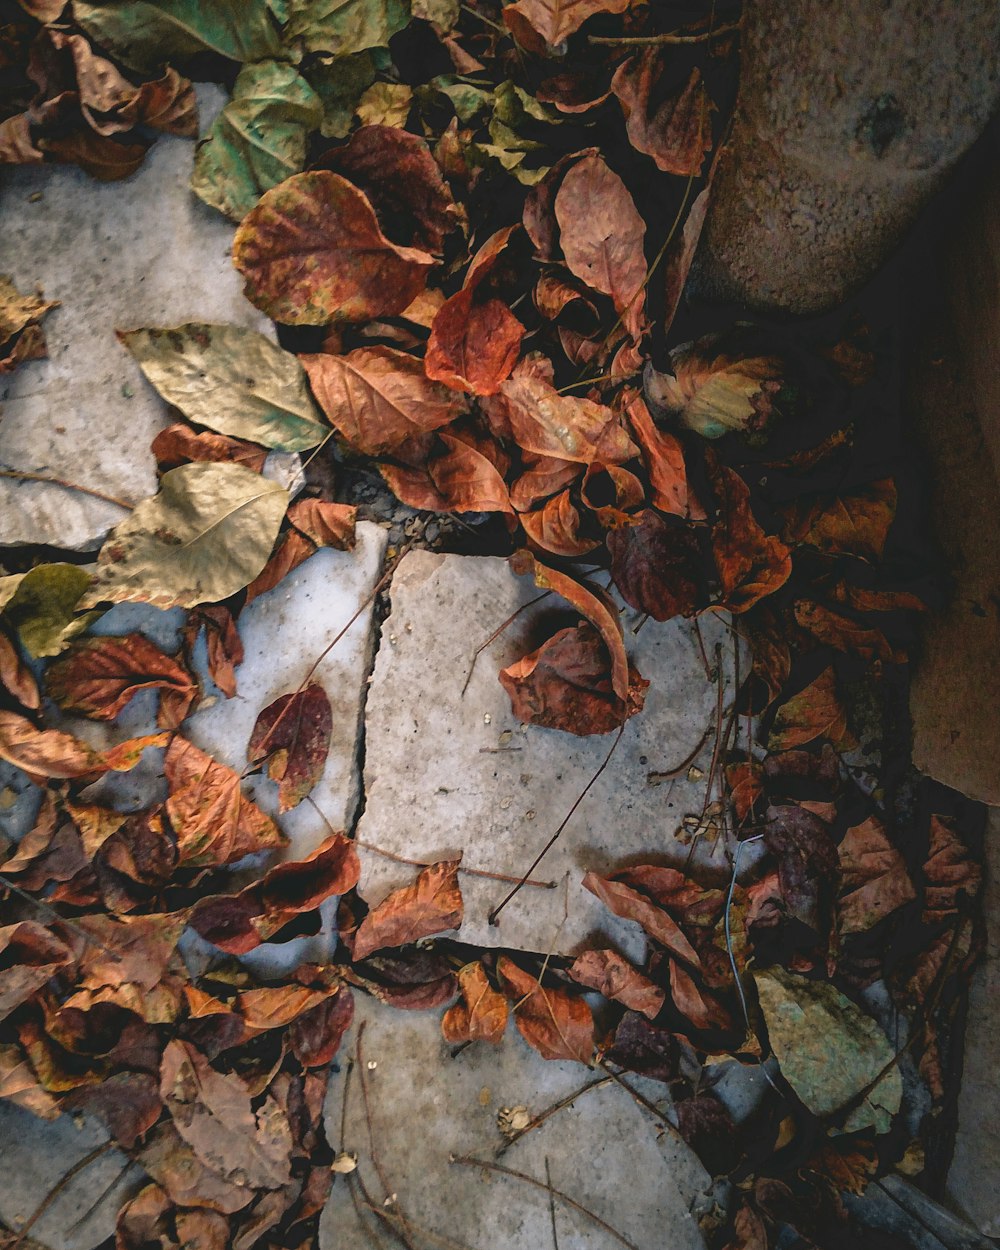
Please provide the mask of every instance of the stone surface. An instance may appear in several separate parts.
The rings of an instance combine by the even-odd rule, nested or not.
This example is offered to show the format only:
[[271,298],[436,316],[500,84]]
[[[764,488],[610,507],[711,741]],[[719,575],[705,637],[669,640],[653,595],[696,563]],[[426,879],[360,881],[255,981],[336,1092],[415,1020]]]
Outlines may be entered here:
[[709,214],[695,268],[694,285],[702,294],[759,308],[806,313],[834,307],[873,274],[899,242],[955,162],[982,131],[1000,99],[1000,8],[990,0],[888,0],[880,4],[819,0],[791,6],[776,0],[750,0],[744,11],[740,89],[732,133],[715,175]]
[[984,907],[988,943],[981,963],[974,975],[970,989],[965,1044],[965,1059],[958,1105],[958,1126],[953,1159],[947,1182],[947,1196],[952,1205],[989,1237],[1000,1238],[1000,1194],[996,1185],[1000,1172],[1000,1096],[997,1089],[1000,1070],[1000,807],[990,810],[985,836],[986,876]]
[[[327,1103],[327,1137],[334,1149],[358,1153],[358,1173],[375,1205],[396,1194],[396,1203],[384,1209],[410,1221],[414,1250],[482,1250],[493,1245],[508,1250],[546,1250],[554,1245],[548,1193],[522,1181],[449,1162],[451,1154],[493,1161],[504,1140],[497,1127],[498,1110],[523,1106],[534,1116],[602,1075],[575,1064],[542,1060],[510,1026],[499,1048],[478,1041],[452,1058],[440,1035],[439,1012],[402,1012],[359,998],[357,1019],[340,1052],[341,1075],[333,1077]],[[545,1182],[547,1160],[552,1185],[582,1204],[640,1249],[702,1250],[697,1216],[710,1205],[710,1179],[693,1153],[615,1083],[588,1092],[512,1145],[497,1162]],[[373,1217],[354,1206],[350,1177],[338,1176],[320,1226],[320,1250],[340,1250],[372,1244]],[[618,1250],[622,1243],[556,1198],[555,1219],[560,1250]],[[659,1102],[666,1087],[629,1077],[647,1099]],[[359,1023],[365,1021],[360,1060],[345,1080],[347,1058],[358,1058]],[[361,1081],[366,1085],[372,1126],[369,1139]],[[385,1179],[383,1184],[372,1162],[373,1148]]]
[[[58,477],[133,503],[156,491],[155,466],[148,444],[166,421],[166,408],[114,337],[116,327],[176,324],[191,320],[232,322],[274,332],[242,296],[241,282],[229,259],[234,226],[204,204],[187,187],[195,145],[189,140],[160,136],[140,169],[123,182],[102,184],[74,166],[4,167],[0,184],[0,273],[9,273],[23,290],[41,286],[46,297],[62,303],[44,322],[50,358],[26,363],[0,385],[0,466]],[[126,514],[122,508],[62,487],[0,478],[0,544],[47,543],[61,548],[90,549]],[[201,126],[204,131],[227,97],[218,87],[198,86]]]
[[[412,552],[403,559],[391,585],[392,611],[383,628],[366,714],[365,809],[357,831],[361,843],[424,862],[463,854],[464,867],[517,876],[524,873],[606,757],[616,735],[586,738],[518,724],[496,673],[534,647],[558,627],[577,619],[555,595],[523,612],[479,657],[463,695],[474,651],[513,613],[540,594],[530,578],[517,578],[504,560]],[[637,925],[616,919],[579,885],[583,874],[649,860],[683,866],[690,850],[675,834],[685,815],[702,811],[705,783],[685,778],[651,786],[650,774],[667,772],[686,759],[704,738],[698,762],[708,770],[717,687],[708,680],[692,625],[680,620],[660,625],[650,619],[634,637],[634,619],[626,618],[626,643],[640,672],[651,682],[644,711],[630,721],[611,760],[534,876],[559,883],[557,889],[524,888],[504,911],[498,927],[489,926],[486,914],[502,899],[510,884],[463,873],[465,920],[458,937],[476,943],[570,953],[595,940],[614,943],[638,956],[644,948]],[[362,894],[371,904],[413,878],[416,870],[362,848]],[[729,684],[734,649],[723,620],[709,616],[700,623],[709,656],[720,643]],[[698,863],[729,877],[722,846],[701,842],[694,853]]]
[[[77,1120],[66,1114],[48,1122],[6,1101],[0,1100],[0,1134],[4,1172],[0,1193],[0,1221],[16,1234],[57,1184],[91,1152],[109,1140],[103,1125],[91,1117]],[[113,1236],[119,1208],[142,1186],[146,1175],[115,1147],[102,1152],[73,1176],[30,1229],[30,1237],[55,1250],[89,1250]]]

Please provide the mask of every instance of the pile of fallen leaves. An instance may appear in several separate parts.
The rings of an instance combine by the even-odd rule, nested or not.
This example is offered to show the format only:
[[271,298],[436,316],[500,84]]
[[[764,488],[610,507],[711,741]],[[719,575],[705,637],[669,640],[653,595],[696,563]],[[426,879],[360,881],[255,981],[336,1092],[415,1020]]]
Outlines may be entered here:
[[[946,1100],[950,1021],[972,956],[978,875],[966,806],[901,766],[892,709],[905,701],[905,664],[927,578],[896,510],[916,507],[899,448],[873,439],[881,348],[863,324],[835,336],[700,325],[682,302],[733,91],[737,34],[732,18],[610,0],[461,4],[442,0],[102,3],[23,0],[0,24],[0,161],[74,161],[99,178],[124,177],[139,165],[155,132],[197,133],[192,76],[226,82],[233,95],[195,152],[193,191],[238,223],[233,256],[250,300],[278,323],[278,343],[238,326],[121,327],[120,339],[177,418],[154,441],[161,487],[108,536],[93,574],[69,563],[38,563],[0,580],[0,756],[44,789],[36,824],[0,865],[7,923],[0,931],[0,1094],[43,1116],[92,1111],[151,1178],[119,1219],[118,1246],[308,1246],[333,1175],[320,1117],[328,1071],[353,1014],[352,986],[404,1009],[441,1008],[448,1042],[500,1042],[509,1019],[540,1054],[659,1078],[674,1096],[679,1129],[712,1172],[735,1183],[713,1239],[762,1250],[789,1224],[816,1242],[844,1216],[839,1194],[894,1166],[921,1173],[924,1129]],[[310,484],[300,499],[262,473],[271,450],[375,467],[397,498],[415,509],[461,514],[543,590],[564,598],[581,617],[499,675],[522,721],[578,734],[609,734],[641,711],[648,680],[629,663],[619,616],[622,601],[655,622],[727,612],[737,656],[753,656],[731,709],[719,712],[698,835],[720,838],[733,872],[727,889],[653,863],[582,881],[613,913],[641,924],[653,953],[640,969],[611,949],[546,960],[422,941],[461,926],[460,864],[438,863],[373,908],[358,895],[359,862],[350,838],[334,831],[305,862],[278,862],[237,889],[233,865],[286,842],[278,825],[243,794],[242,780],[262,769],[278,784],[281,813],[304,801],[322,773],[333,727],[329,694],[310,677],[260,713],[242,777],[185,739],[184,722],[203,696],[191,654],[204,633],[210,677],[225,698],[237,694],[240,612],[323,546],[352,546],[356,508]],[[318,931],[320,904],[340,898],[336,956],[260,986],[238,961],[255,947]],[[100,752],[50,723],[46,709],[113,722],[140,691],[159,691],[158,732]],[[111,638],[87,632],[104,609],[125,600],[189,609],[178,654],[167,654],[139,632]],[[126,815],[86,797],[100,775],[135,767],[146,749],[162,751],[166,802]],[[42,353],[44,300],[0,287],[0,370]],[[750,1120],[735,1128],[707,1073],[725,1059],[754,1067],[771,1058],[768,1090]],[[190,973],[193,935],[216,953],[207,973]]]

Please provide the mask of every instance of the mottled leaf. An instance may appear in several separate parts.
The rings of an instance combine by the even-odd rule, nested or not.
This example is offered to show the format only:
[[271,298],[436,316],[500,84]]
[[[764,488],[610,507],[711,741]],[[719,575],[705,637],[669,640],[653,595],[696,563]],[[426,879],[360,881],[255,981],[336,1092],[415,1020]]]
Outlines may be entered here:
[[850,554],[869,560],[879,560],[882,556],[890,527],[895,515],[897,494],[894,481],[888,477],[839,496],[814,498],[789,510],[786,530],[790,542],[801,542],[832,554]]
[[390,38],[404,28],[410,20],[410,8],[406,0],[287,0],[288,21],[284,31],[284,40],[298,43],[304,51],[312,53],[330,53],[340,57],[374,48],[387,46]]
[[477,301],[473,290],[465,288],[445,302],[434,319],[425,359],[425,369],[428,377],[458,390],[483,395],[494,395],[510,374],[519,355],[524,328],[502,300]]
[[612,558],[611,569],[614,582],[628,605],[660,622],[678,615],[693,616],[701,605],[702,596],[699,590],[701,555],[697,538],[687,526],[677,523],[672,524],[657,512],[647,509],[635,515],[635,524],[624,525],[608,531],[605,541]]
[[37,565],[24,574],[0,579],[0,604],[7,619],[17,631],[28,653],[34,658],[58,655],[72,639],[84,630],[93,618],[80,611],[80,599],[93,580],[91,575],[77,565],[56,563]]
[[838,848],[842,892],[839,901],[839,927],[842,934],[865,932],[891,913],[915,898],[916,894],[901,853],[891,845],[882,822],[871,815],[864,821],[848,829]]
[[267,458],[267,449],[250,442],[206,431],[198,432],[183,423],[175,423],[160,431],[151,443],[151,449],[161,471],[169,469],[190,461],[234,462],[242,465],[254,472],[260,473],[263,469]]
[[503,9],[504,21],[520,43],[530,51],[543,54],[549,49],[555,48],[577,31],[588,18],[598,13],[622,13],[628,8],[631,0],[517,0]]
[[322,687],[315,682],[302,689],[281,696],[261,711],[253,728],[247,750],[249,765],[254,766],[266,763],[268,776],[279,784],[279,811],[284,812],[299,804],[321,779],[329,750],[333,726],[330,701]]
[[509,1011],[507,999],[492,988],[480,961],[465,964],[459,971],[458,979],[463,1001],[451,1007],[444,1015],[441,1026],[444,1040],[451,1045],[481,1040],[497,1044],[501,1043],[506,1028]]
[[699,956],[671,916],[632,886],[620,881],[604,878],[591,871],[584,876],[582,884],[616,915],[637,922],[648,935],[689,964],[700,966]]
[[637,451],[614,412],[603,405],[581,397],[561,394],[542,378],[523,373],[516,373],[500,387],[514,439],[522,449],[535,455],[585,463],[619,464],[634,457]]
[[356,506],[323,501],[318,499],[304,499],[291,504],[287,514],[290,524],[318,547],[330,547],[342,550],[350,550],[354,547],[357,510]]
[[422,870],[413,885],[396,890],[370,911],[359,927],[354,939],[353,955],[356,960],[388,947],[398,947],[447,930],[460,928],[463,915],[463,904],[457,876],[459,860],[440,862]]
[[189,672],[139,632],[119,637],[93,637],[73,645],[66,655],[49,666],[46,675],[46,691],[63,709],[99,720],[113,720],[140,690],[155,689],[162,691],[160,724],[167,728],[176,728],[184,718],[198,692],[197,682]]
[[614,950],[588,950],[578,956],[569,970],[569,975],[577,982],[598,991],[606,997],[620,1002],[630,1009],[640,1012],[652,1020],[659,1012],[665,1001],[665,992]]

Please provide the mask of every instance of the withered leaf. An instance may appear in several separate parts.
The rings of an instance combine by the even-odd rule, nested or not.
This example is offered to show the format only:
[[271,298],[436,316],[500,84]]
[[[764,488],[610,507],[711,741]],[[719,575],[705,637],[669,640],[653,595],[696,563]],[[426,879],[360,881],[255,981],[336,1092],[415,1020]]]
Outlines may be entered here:
[[656,426],[642,397],[636,391],[626,401],[624,407],[626,417],[640,449],[653,491],[652,502],[660,511],[683,517],[702,518],[704,514],[690,492],[683,448],[676,437]]
[[635,515],[635,524],[623,525],[607,532],[606,543],[612,558],[611,567],[613,580],[627,603],[638,611],[646,613],[655,620],[664,621],[678,615],[691,616],[697,612],[702,598],[699,590],[701,555],[697,538],[687,526],[669,521],[651,508]]
[[259,899],[261,918],[254,923],[264,935],[268,936],[294,916],[302,912],[313,911],[328,897],[345,893],[357,884],[360,874],[360,865],[354,843],[342,832],[330,833],[309,855],[301,859],[278,864],[268,870],[258,883],[247,888]]
[[316,553],[318,548],[314,542],[292,527],[281,538],[275,550],[261,571],[247,587],[245,602],[246,607],[260,596],[274,589],[291,572]]
[[719,505],[719,518],[712,532],[713,547],[721,585],[723,606],[733,613],[745,612],[761,599],[775,592],[789,579],[792,567],[791,551],[777,536],[767,535],[752,514],[749,490],[742,478],[733,470],[720,465],[712,478]]
[[266,762],[268,775],[279,785],[279,810],[284,812],[299,804],[320,780],[328,756],[332,732],[332,710],[328,696],[320,685],[314,682],[304,688],[281,696],[261,711],[253,728],[247,750],[248,762],[254,766]]
[[699,70],[694,68],[683,88],[664,97],[660,84],[664,78],[665,56],[661,49],[648,48],[620,65],[612,80],[612,90],[619,100],[632,146],[652,158],[661,171],[684,176],[700,174],[706,151],[711,149],[710,101]]
[[117,637],[92,637],[72,645],[66,654],[49,666],[46,675],[47,693],[65,710],[100,720],[113,720],[141,690],[154,689],[162,691],[159,723],[165,728],[176,728],[184,718],[198,692],[197,682],[188,671],[139,632]]
[[199,632],[204,628],[205,634],[209,675],[225,696],[230,699],[235,696],[237,688],[235,670],[244,660],[244,648],[232,614],[229,609],[221,605],[202,605],[190,614],[184,631],[185,645],[189,655],[193,648]]
[[568,490],[564,490],[554,498],[549,500],[542,508],[534,512],[523,513],[519,519],[531,543],[545,551],[562,557],[573,557],[587,554],[599,545],[595,539],[582,537],[580,533],[580,514],[573,504]]
[[135,1072],[117,1072],[106,1076],[100,1084],[84,1087],[72,1092],[62,1101],[64,1110],[95,1115],[104,1122],[112,1136],[124,1150],[132,1150],[139,1139],[149,1131],[159,1118],[163,1107],[156,1078],[148,1074]]
[[377,455],[395,448],[413,436],[427,433],[449,424],[464,410],[464,400],[451,389],[428,378],[419,359],[399,350],[380,346],[369,348],[359,348],[340,356],[320,354],[301,357],[314,393],[329,420],[353,448],[368,455]]
[[0,757],[34,777],[73,778],[103,771],[103,757],[83,742],[69,734],[55,730],[38,730],[30,721],[14,712],[0,710]]
[[30,1111],[41,1118],[53,1120],[60,1114],[60,1103],[41,1086],[29,1062],[16,1044],[0,1044],[0,1100],[5,1100]]
[[355,960],[360,960],[376,951],[415,942],[422,938],[460,927],[463,916],[463,903],[458,881],[458,859],[434,864],[422,870],[413,885],[397,889],[370,911],[359,927],[354,939],[353,955]]
[[137,1155],[137,1160],[144,1169],[169,1195],[172,1201],[182,1207],[206,1208],[218,1212],[231,1213],[241,1210],[252,1201],[255,1191],[246,1185],[239,1185],[204,1164],[188,1143],[179,1134],[171,1121],[167,1121],[155,1128],[146,1144]]
[[562,395],[543,378],[523,372],[516,372],[500,388],[513,436],[522,449],[534,455],[584,463],[620,464],[632,458],[638,453],[616,414],[605,406],[588,399],[570,395]]
[[493,298],[478,302],[473,289],[466,287],[445,302],[434,318],[425,358],[426,376],[457,390],[482,395],[494,395],[510,374],[517,360],[525,328],[501,299]]
[[613,690],[607,650],[596,631],[588,622],[558,631],[536,650],[501,671],[498,678],[510,697],[513,714],[523,723],[557,729],[582,736],[608,733],[618,729],[627,718],[642,710],[647,683],[633,666],[629,666],[627,698],[623,701]]
[[519,512],[528,512],[542,500],[557,493],[574,482],[584,470],[581,464],[553,457],[537,457],[527,454],[524,458],[527,468],[510,486],[510,497],[513,507]]
[[590,1064],[594,1045],[594,1022],[590,1008],[582,998],[562,990],[542,986],[538,980],[524,971],[507,956],[501,956],[497,965],[498,976],[511,1005],[516,1025],[523,1038],[545,1059],[570,1059]]
[[72,953],[69,947],[43,926],[33,921],[22,921],[0,929],[0,953],[3,969],[0,973],[0,1019],[4,1019],[50,980],[53,975],[72,961]]
[[27,665],[23,662],[14,644],[4,633],[0,631],[0,685],[4,688],[27,710],[37,710],[40,705],[40,694],[34,677]]
[[260,987],[241,992],[235,1000],[236,1010],[250,1028],[264,1031],[285,1027],[338,993],[338,987],[314,988],[301,985],[290,984],[274,987]]
[[181,864],[188,866],[216,866],[231,863],[250,853],[282,845],[286,839],[277,827],[252,801],[243,796],[239,774],[218,762],[178,735],[172,741],[166,755],[164,765],[169,788],[166,811],[177,838]]
[[325,1000],[293,1021],[289,1031],[289,1047],[294,1055],[305,1068],[326,1067],[331,1063],[354,1016],[354,1000],[352,992],[347,986],[342,986],[334,997]]
[[423,467],[382,464],[379,470],[396,497],[413,508],[447,512],[508,512],[512,511],[506,485],[495,464],[470,441],[456,435],[442,432],[437,436],[443,452],[429,455]]
[[244,219],[236,233],[233,248],[234,263],[244,277],[246,298],[277,321],[295,325],[322,325],[337,321],[355,322],[401,313],[424,287],[433,258],[422,250],[396,246],[383,235],[371,205],[363,193],[341,176],[324,170],[294,175],[266,193]]
[[517,0],[503,9],[504,21],[520,43],[530,51],[544,54],[548,48],[555,48],[576,32],[588,18],[598,13],[621,13],[628,7],[630,0]]
[[813,601],[803,599],[795,601],[794,610],[797,623],[808,631],[821,643],[841,652],[858,655],[867,660],[879,659],[889,662],[901,663],[905,657],[894,649],[881,632]]
[[602,877],[590,870],[583,879],[583,885],[617,916],[637,922],[648,935],[686,962],[696,967],[700,965],[699,956],[672,917],[638,890],[623,882]]
[[318,499],[303,499],[291,505],[287,514],[289,522],[298,530],[319,547],[330,547],[348,551],[354,547],[357,506],[329,502]]
[[824,935],[828,929],[833,899],[837,888],[838,854],[828,828],[825,822],[799,805],[789,804],[768,808],[764,836],[764,844],[777,860],[782,897],[788,912],[820,935]]
[[665,992],[614,950],[589,950],[578,956],[569,970],[569,975],[577,982],[596,990],[608,998],[620,1002],[631,1010],[637,1011],[652,1019],[659,1013],[665,1001]]
[[820,737],[828,738],[839,750],[852,740],[847,727],[846,713],[838,697],[835,672],[832,667],[827,667],[818,677],[799,692],[783,702],[778,708],[768,740],[771,751],[783,751],[806,744]]
[[[26,295],[19,292],[9,276],[0,274],[0,374],[12,371],[22,361],[44,357],[46,353],[45,337],[41,327],[42,320],[50,311],[58,306],[58,302],[46,301],[40,293]],[[0,132],[0,150],[2,150],[2,132]]]
[[267,457],[267,449],[244,440],[207,431],[197,432],[187,425],[175,423],[160,431],[151,443],[151,449],[161,469],[169,469],[189,461],[230,461],[240,464],[254,472],[261,473]]
[[848,829],[838,847],[842,891],[839,903],[839,928],[842,933],[865,932],[897,909],[915,898],[916,894],[902,855],[891,845],[881,821],[871,815],[864,821]]
[[586,156],[568,170],[556,195],[554,209],[560,230],[560,243],[569,269],[592,289],[610,296],[625,328],[636,341],[643,331],[643,292],[647,269],[644,251],[645,225],[623,180],[610,169],[599,155]]
[[198,1051],[184,1041],[172,1040],[164,1050],[160,1079],[160,1093],[178,1132],[207,1167],[237,1185],[268,1189],[279,1188],[289,1180],[292,1136],[286,1115],[271,1097],[254,1113],[245,1083],[234,1074],[219,1074]]
[[846,494],[793,506],[789,511],[786,526],[789,541],[801,542],[832,554],[850,554],[869,560],[878,560],[882,556],[890,527],[895,516],[897,496],[895,484],[891,478],[884,478]]
[[455,1044],[481,1040],[497,1044],[501,1043],[506,1028],[509,1011],[507,999],[492,987],[479,960],[464,965],[459,971],[458,979],[463,1001],[451,1007],[442,1018],[442,1032],[445,1042]]
[[687,970],[674,960],[670,960],[670,995],[674,1004],[697,1030],[726,1029],[732,1023],[729,1014],[709,991],[699,986]]

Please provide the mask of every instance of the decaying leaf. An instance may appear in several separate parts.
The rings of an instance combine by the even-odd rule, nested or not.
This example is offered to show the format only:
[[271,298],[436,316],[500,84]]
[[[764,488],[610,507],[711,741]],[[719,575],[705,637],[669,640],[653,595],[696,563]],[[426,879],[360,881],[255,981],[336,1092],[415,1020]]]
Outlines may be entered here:
[[492,988],[480,961],[476,961],[465,965],[459,970],[458,979],[463,1001],[451,1007],[442,1018],[442,1033],[445,1041],[454,1044],[482,1040],[497,1044],[502,1041],[506,1028],[509,1011],[507,999]]
[[612,409],[588,399],[561,394],[544,379],[524,372],[516,372],[500,388],[509,422],[518,446],[534,455],[584,463],[619,464],[636,455],[636,449]]
[[612,81],[612,90],[617,97],[626,120],[626,129],[632,146],[652,158],[661,171],[684,176],[700,174],[706,151],[711,149],[710,101],[699,70],[693,69],[683,89],[664,95],[660,86],[664,73],[666,59],[662,50],[650,47],[621,64]]
[[658,906],[637,889],[622,881],[602,877],[591,871],[583,879],[583,885],[616,915],[637,922],[648,935],[686,962],[697,967],[700,963],[699,956],[677,924],[665,910]]
[[588,18],[598,13],[621,13],[628,7],[629,0],[517,0],[503,9],[503,17],[506,24],[521,44],[530,51],[545,53],[546,47],[555,48],[577,31]]
[[72,955],[69,947],[43,926],[33,921],[24,921],[0,928],[0,955],[3,959],[0,974],[0,1019],[5,1019],[12,1011],[36,992],[61,968],[71,962]]
[[250,765],[266,764],[268,775],[279,785],[279,808],[283,813],[300,803],[321,779],[329,750],[332,732],[332,711],[328,695],[318,683],[311,683],[303,689],[279,697],[259,714],[250,738],[247,754]]
[[371,0],[367,3],[357,0],[286,0],[287,24],[284,31],[284,40],[297,42],[306,52],[332,54],[339,58],[371,48],[385,47],[391,37],[406,25],[410,16],[409,6],[401,0]]
[[45,301],[41,294],[24,295],[19,292],[9,276],[0,274],[0,374],[11,371],[24,361],[44,357],[47,353],[44,334],[41,328],[41,321],[50,311],[58,306],[58,302]]
[[507,956],[501,956],[497,965],[498,976],[510,1003],[516,1026],[524,1039],[545,1059],[569,1059],[590,1065],[594,1044],[594,1023],[590,1009],[584,1000],[563,990],[542,986],[539,980],[524,971]]
[[396,890],[369,912],[359,927],[354,939],[353,955],[357,961],[376,951],[415,942],[422,938],[460,927],[463,915],[463,903],[458,881],[459,860],[439,862],[422,870],[413,885]]
[[17,632],[28,653],[34,658],[58,655],[72,639],[85,630],[94,617],[81,611],[81,599],[92,580],[91,574],[77,565],[54,563],[37,565],[27,572],[0,579],[0,605],[6,618]]
[[852,740],[847,727],[846,713],[838,697],[835,672],[832,667],[828,667],[813,681],[798,693],[783,702],[778,709],[769,738],[769,745],[772,751],[782,751],[808,743],[819,737],[828,738],[835,746],[842,747]]
[[15,645],[6,635],[0,632],[0,685],[13,696],[26,710],[36,710],[40,705],[41,699],[37,684],[31,671],[21,658]]
[[240,224],[233,245],[234,264],[244,277],[246,298],[276,320],[294,325],[322,325],[337,321],[352,322],[401,313],[424,287],[433,258],[422,250],[396,246],[383,235],[373,210],[363,193],[341,176],[322,170],[294,175],[266,193]]
[[656,427],[643,398],[637,393],[631,393],[624,406],[627,420],[638,443],[653,491],[652,502],[660,511],[679,516],[699,519],[704,516],[690,492],[683,449],[677,437]]
[[357,509],[354,505],[338,504],[317,499],[303,499],[292,504],[287,513],[289,523],[318,547],[331,547],[342,550],[351,550],[354,546]]
[[195,424],[280,451],[304,451],[318,444],[329,431],[310,395],[304,371],[295,356],[284,351],[258,332],[240,326],[191,323],[172,328],[119,331],[118,335],[157,392]]
[[494,395],[510,374],[517,360],[524,332],[523,326],[503,301],[495,298],[478,302],[472,289],[464,288],[444,303],[434,319],[425,359],[425,369],[428,377],[458,390],[483,395]]
[[102,757],[87,745],[69,734],[55,730],[39,730],[28,719],[13,712],[0,710],[0,757],[34,777],[73,778],[99,772],[102,768]]
[[713,531],[713,547],[721,585],[723,606],[735,613],[747,611],[761,599],[775,592],[788,580],[792,569],[791,555],[787,546],[776,535],[767,535],[752,514],[749,490],[741,477],[733,470],[719,465],[713,481],[719,504],[719,516]]
[[243,795],[239,775],[179,736],[172,741],[166,755],[164,766],[170,790],[166,810],[177,839],[181,862],[190,866],[224,865],[254,852],[282,845],[285,839],[273,822],[251,801]]
[[903,857],[890,843],[882,823],[875,817],[870,817],[848,830],[838,847],[842,888],[839,904],[839,922],[841,933],[865,932],[893,912],[916,897]]
[[150,447],[161,470],[170,469],[189,461],[236,462],[257,473],[263,470],[267,457],[267,449],[250,442],[206,431],[198,432],[183,423],[174,423],[159,432]]
[[595,539],[582,536],[580,532],[581,522],[580,513],[572,502],[569,490],[564,490],[537,511],[522,513],[519,519],[532,545],[545,551],[562,557],[576,557],[587,554],[599,545]]
[[623,525],[608,532],[606,542],[612,558],[611,569],[614,582],[628,605],[660,622],[678,615],[693,616],[701,605],[702,595],[699,588],[701,555],[697,538],[687,526],[671,523],[656,511],[648,509],[636,514],[633,524]]
[[162,476],[160,494],[138,505],[131,516],[114,529],[101,548],[94,582],[81,601],[82,606],[95,606],[103,602],[139,601],[161,607],[186,606],[225,599],[250,583],[266,563],[288,504],[287,490],[235,463],[195,463],[175,468]]
[[830,498],[814,499],[789,511],[786,529],[790,541],[801,542],[832,554],[848,554],[869,560],[879,560],[882,556],[890,527],[895,516],[897,495],[895,483],[887,477],[871,483],[852,492]]
[[902,1080],[892,1046],[876,1022],[827,982],[812,981],[777,968],[753,972],[771,1046],[784,1076],[803,1103],[818,1117],[831,1120],[840,1132],[854,1132],[872,1126],[878,1134],[887,1132],[902,1100]]
[[628,1008],[640,1012],[652,1020],[659,1012],[667,998],[664,991],[636,969],[614,950],[589,950],[578,956],[569,970],[569,974],[575,981],[598,991],[606,997],[620,1002]]
[[470,440],[442,432],[435,441],[442,448],[439,454],[430,453],[422,467],[382,464],[379,471],[395,495],[411,507],[446,512],[511,512],[507,487],[495,464]]

